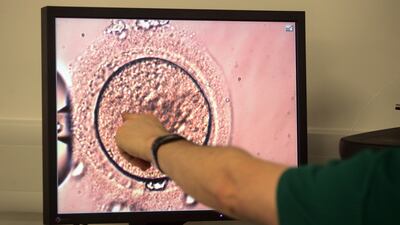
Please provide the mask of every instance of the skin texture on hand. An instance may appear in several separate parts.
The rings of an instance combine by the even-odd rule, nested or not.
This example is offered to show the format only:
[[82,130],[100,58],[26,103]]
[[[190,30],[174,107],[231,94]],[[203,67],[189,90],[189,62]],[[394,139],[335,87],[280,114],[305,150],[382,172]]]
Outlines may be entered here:
[[116,137],[116,141],[119,148],[124,151],[130,155],[147,161],[151,161],[151,146],[154,140],[158,137],[168,134],[165,128],[164,128],[156,117],[150,114],[139,116],[141,115],[130,114],[126,113],[122,115],[124,123],[117,131]]
[[[276,197],[276,190],[280,176],[288,167],[258,159],[246,152],[236,147],[218,147],[200,146],[187,141],[179,141],[162,145],[158,153],[159,163],[164,172],[170,177],[186,192],[202,203],[232,217],[262,224],[278,224]],[[156,118],[150,115],[140,115],[124,114],[124,124],[118,129],[116,139],[119,148],[132,156],[148,161],[152,160],[150,149],[152,142],[159,136],[165,135],[167,132]]]

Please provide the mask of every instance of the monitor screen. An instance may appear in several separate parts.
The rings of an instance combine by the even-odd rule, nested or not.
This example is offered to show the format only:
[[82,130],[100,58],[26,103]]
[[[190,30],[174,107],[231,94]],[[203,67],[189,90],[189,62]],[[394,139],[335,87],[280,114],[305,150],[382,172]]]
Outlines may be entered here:
[[[209,11],[195,10],[194,14],[184,10],[58,8],[47,8],[47,19],[51,17],[51,22],[47,21],[44,51],[44,122],[44,145],[54,146],[57,151],[44,153],[44,164],[56,177],[45,181],[51,195],[45,199],[55,206],[54,214],[61,224],[64,214],[79,219],[78,215],[98,215],[109,216],[143,212],[176,213],[188,211],[206,213],[212,210],[188,195],[168,177],[153,167],[144,171],[129,163],[129,156],[120,153],[116,145],[115,138],[116,130],[122,123],[121,113],[153,113],[170,132],[179,134],[199,145],[237,146],[262,159],[294,166],[304,163],[305,129],[304,58],[300,49],[304,50],[304,35],[304,25],[289,13],[250,11]],[[298,16],[304,13],[291,13]]]

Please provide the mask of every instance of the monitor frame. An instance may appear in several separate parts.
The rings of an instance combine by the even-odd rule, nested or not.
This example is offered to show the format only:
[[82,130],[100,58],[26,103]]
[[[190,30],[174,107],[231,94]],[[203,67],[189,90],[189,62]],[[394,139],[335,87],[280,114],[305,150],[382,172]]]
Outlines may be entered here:
[[55,7],[49,6],[41,8],[42,42],[42,108],[43,180],[43,218],[44,224],[62,224],[115,223],[127,222],[132,224],[159,223],[183,223],[187,221],[198,221],[225,220],[230,218],[215,211],[210,210],[204,211],[180,211],[146,212],[106,213],[58,214],[57,205],[57,158],[56,151],[50,151],[57,148],[56,143],[57,138],[54,130],[57,122],[56,117],[57,113],[56,106],[56,67],[55,22],[56,18],[103,18],[150,19],[191,20],[260,21],[294,22],[296,26],[296,63],[297,129],[298,165],[303,165],[307,163],[307,124],[306,101],[306,68],[305,45],[305,12],[299,11],[265,11],[231,10],[173,9],[118,8],[65,7]]

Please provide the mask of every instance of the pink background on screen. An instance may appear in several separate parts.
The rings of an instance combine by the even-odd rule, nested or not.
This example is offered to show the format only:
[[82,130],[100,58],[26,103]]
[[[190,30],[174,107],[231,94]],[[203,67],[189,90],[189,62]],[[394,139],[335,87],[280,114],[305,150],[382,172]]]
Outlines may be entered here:
[[[264,159],[291,165],[297,165],[297,136],[296,113],[296,89],[295,32],[285,32],[285,26],[291,24],[282,22],[267,23],[257,22],[220,22],[172,21],[173,25],[179,29],[184,29],[193,32],[197,40],[204,45],[223,70],[225,75],[226,84],[230,92],[231,98],[233,120],[232,125],[231,144],[242,148]],[[59,22],[57,37],[63,40],[57,41],[57,49],[63,49],[63,51],[58,51],[57,58],[66,64],[73,60],[97,37],[102,34],[105,27],[109,24],[109,20],[72,20]],[[81,38],[81,33],[85,33],[85,38]],[[79,21],[79,27],[75,23]]]
[[179,25],[195,32],[196,35],[223,69],[228,87],[230,91],[233,113],[233,126],[231,144],[245,149],[255,155],[265,159],[290,165],[297,165],[297,136],[296,113],[296,85],[295,32],[287,32],[284,27],[290,23],[225,22],[215,23],[211,22],[195,23],[190,24],[181,22]]

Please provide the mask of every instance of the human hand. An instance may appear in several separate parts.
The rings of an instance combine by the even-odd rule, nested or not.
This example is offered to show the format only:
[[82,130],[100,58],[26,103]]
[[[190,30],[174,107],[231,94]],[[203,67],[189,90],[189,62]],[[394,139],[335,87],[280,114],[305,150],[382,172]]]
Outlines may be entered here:
[[118,147],[121,151],[125,158],[126,158],[133,164],[144,170],[148,169],[150,166],[149,162],[152,160],[151,149],[152,144],[155,139],[161,136],[168,134],[168,132],[154,115],[148,114],[140,115],[136,114],[124,113],[122,116],[124,122],[122,126],[118,128],[116,135],[116,142]]

